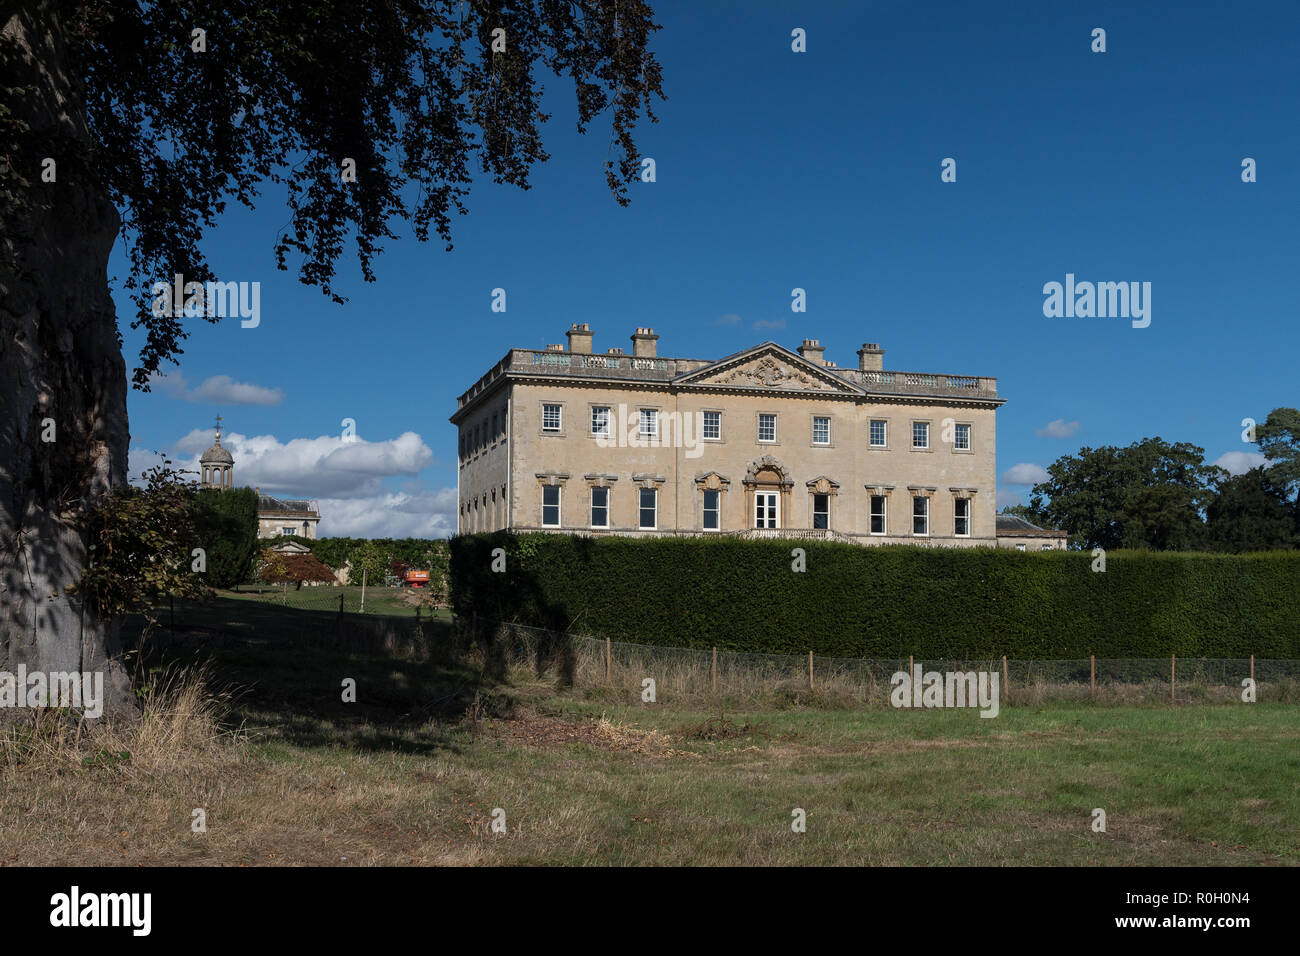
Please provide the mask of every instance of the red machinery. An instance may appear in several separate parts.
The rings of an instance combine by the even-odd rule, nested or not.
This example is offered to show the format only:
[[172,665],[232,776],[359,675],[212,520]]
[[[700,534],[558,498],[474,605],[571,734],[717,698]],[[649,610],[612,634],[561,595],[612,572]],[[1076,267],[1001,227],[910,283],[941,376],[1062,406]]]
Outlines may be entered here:
[[431,574],[427,571],[409,570],[404,574],[404,583],[408,586],[418,588],[427,587]]

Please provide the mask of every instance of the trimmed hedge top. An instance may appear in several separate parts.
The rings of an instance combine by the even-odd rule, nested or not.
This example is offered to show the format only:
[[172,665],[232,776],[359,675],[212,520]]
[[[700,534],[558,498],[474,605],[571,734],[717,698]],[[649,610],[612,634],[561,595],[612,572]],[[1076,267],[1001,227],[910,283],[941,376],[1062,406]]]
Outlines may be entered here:
[[[1300,553],[1292,551],[1242,555],[1113,551],[1106,555],[1105,572],[1094,572],[1090,552],[1023,553],[1008,549],[956,549],[727,538],[629,538],[499,533],[458,537],[451,541],[452,602],[458,613],[582,631],[633,643],[785,654],[808,652],[847,657],[995,658],[1003,655],[1023,659],[1156,656],[1300,658]],[[792,571],[794,547],[805,550],[806,571]],[[504,549],[504,571],[492,571],[496,548]]]

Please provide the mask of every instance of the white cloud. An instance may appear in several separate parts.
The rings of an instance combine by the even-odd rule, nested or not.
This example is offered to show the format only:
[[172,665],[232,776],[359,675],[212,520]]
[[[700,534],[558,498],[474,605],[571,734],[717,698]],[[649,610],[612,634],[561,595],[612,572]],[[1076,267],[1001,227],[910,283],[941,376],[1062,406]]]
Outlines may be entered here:
[[1013,466],[1002,475],[1002,482],[1011,485],[1031,485],[1047,481],[1050,477],[1046,469],[1039,465],[1030,463],[1021,463]]
[[733,313],[729,313],[721,316],[717,319],[715,324],[722,325],[734,325],[739,324],[742,320],[739,315]]
[[[406,432],[393,439],[375,442],[358,439],[346,441],[340,436],[295,439],[282,443],[272,435],[249,436],[230,431],[222,436],[222,444],[234,457],[234,479],[236,486],[260,487],[263,492],[289,497],[344,499],[374,499],[389,494],[383,487],[384,479],[396,476],[414,476],[434,462],[432,452],[417,433]],[[198,473],[200,456],[213,442],[210,430],[194,430],[174,444],[172,458],[178,466]],[[130,450],[130,474],[134,477],[158,460],[156,454],[143,449]]]
[[773,329],[784,329],[786,326],[786,319],[778,319],[776,320],[759,320],[754,322],[752,326],[753,330]]
[[318,499],[322,518],[317,531],[322,536],[375,537],[443,537],[456,533],[457,492],[454,487],[410,494],[401,492],[383,494],[364,498]]
[[1026,504],[1021,493],[1007,489],[998,488],[996,492],[996,500],[995,498],[996,509],[1000,511],[1003,507]]
[[236,382],[228,375],[211,376],[192,388],[183,375],[178,372],[170,374],[155,373],[150,379],[150,384],[159,388],[167,395],[187,402],[234,405],[276,406],[282,403],[285,394],[278,388],[269,388],[249,383]]
[[1262,454],[1255,452],[1234,451],[1225,453],[1215,460],[1212,464],[1223,468],[1233,475],[1240,475],[1254,468],[1266,465],[1268,460]]
[[1057,419],[1050,422],[1043,428],[1036,430],[1036,434],[1040,437],[1065,438],[1073,435],[1080,427],[1080,421],[1066,422],[1062,419]]

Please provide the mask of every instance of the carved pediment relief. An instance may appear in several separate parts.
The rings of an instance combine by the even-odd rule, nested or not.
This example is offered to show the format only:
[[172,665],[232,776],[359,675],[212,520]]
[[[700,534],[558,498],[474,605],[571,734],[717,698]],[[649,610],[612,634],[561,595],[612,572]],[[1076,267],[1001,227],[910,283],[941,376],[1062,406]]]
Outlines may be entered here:
[[683,377],[681,383],[705,386],[726,386],[766,390],[806,391],[827,394],[847,394],[859,391],[846,381],[839,381],[831,372],[823,372],[795,357],[786,357],[779,349],[768,347],[723,362],[716,366],[707,366]]
[[765,356],[757,361],[747,363],[712,380],[710,384],[726,384],[772,388],[818,391],[833,390],[829,384],[771,356]]

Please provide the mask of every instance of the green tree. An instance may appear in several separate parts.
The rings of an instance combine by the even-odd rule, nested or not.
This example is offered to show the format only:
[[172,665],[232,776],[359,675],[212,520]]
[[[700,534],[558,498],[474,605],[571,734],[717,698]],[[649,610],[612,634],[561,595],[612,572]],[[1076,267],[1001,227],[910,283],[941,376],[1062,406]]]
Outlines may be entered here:
[[232,489],[203,489],[198,492],[196,503],[196,528],[198,541],[207,553],[207,581],[213,587],[229,588],[248,580],[253,571],[258,549],[257,494],[250,488]]
[[[301,280],[341,303],[334,284],[336,262],[348,247],[355,250],[364,279],[374,281],[374,262],[398,221],[409,221],[421,242],[433,232],[450,247],[453,217],[465,213],[473,173],[526,189],[533,166],[549,158],[542,144],[541,76],[555,73],[573,82],[578,130],[607,115],[610,135],[604,176],[616,200],[625,205],[641,159],[633,134],[661,95],[661,70],[649,45],[657,26],[645,0],[485,0],[481,2],[313,0],[100,3],[89,0],[31,0],[0,9],[0,325],[22,345],[0,353],[0,555],[0,669],[56,670],[88,653],[102,655],[117,628],[111,619],[81,619],[75,608],[50,606],[46,597],[81,579],[88,541],[80,510],[127,481],[127,372],[107,277],[109,252],[123,238],[129,266],[123,279],[143,341],[132,381],[147,392],[151,375],[177,356],[186,337],[183,303],[157,301],[152,284],[180,274],[185,282],[216,282],[201,243],[231,200],[253,208],[265,185],[288,205],[287,228],[266,239],[279,269],[293,256]],[[106,714],[133,707],[129,685],[119,675],[105,687]],[[57,441],[41,441],[49,419],[57,429]]]
[[388,550],[378,541],[365,541],[351,553],[350,559],[352,563],[349,575],[349,584],[358,585],[363,582],[363,572],[365,581],[371,586],[382,586],[390,572],[391,559]]
[[[170,595],[197,601],[209,596],[204,574],[195,571],[197,532],[195,522],[195,486],[166,461],[144,473],[144,488],[126,484],[98,498],[85,515],[89,560],[78,583],[68,589],[84,602],[92,614],[109,619],[133,612],[146,620],[141,639],[142,647],[158,624],[159,609]],[[102,651],[89,647],[76,657],[83,669],[105,671],[106,688],[122,681],[129,690],[130,680],[116,655],[119,650],[115,640]],[[123,711],[126,705],[119,701],[116,708]]]
[[1213,550],[1237,553],[1292,548],[1296,546],[1296,506],[1288,498],[1286,488],[1274,480],[1271,468],[1258,467],[1243,474],[1225,479],[1220,483],[1215,499],[1207,506],[1207,547]]
[[1300,491],[1300,410],[1286,407],[1279,407],[1270,412],[1265,422],[1256,426],[1256,439],[1264,456],[1270,463],[1269,471],[1272,481],[1293,493]]
[[1203,512],[1214,496],[1214,484],[1227,473],[1220,468],[1204,463],[1204,449],[1187,443],[1168,443],[1158,437],[1144,439],[1125,447],[1082,448],[1077,456],[1063,456],[1047,468],[1050,480],[1034,485],[1029,506],[1051,524],[1068,532],[1073,542],[1084,548],[1139,548],[1159,550],[1188,550],[1202,547],[1205,539]]

